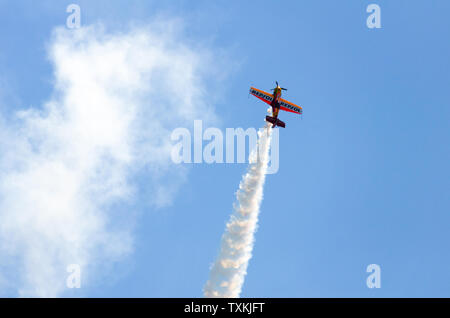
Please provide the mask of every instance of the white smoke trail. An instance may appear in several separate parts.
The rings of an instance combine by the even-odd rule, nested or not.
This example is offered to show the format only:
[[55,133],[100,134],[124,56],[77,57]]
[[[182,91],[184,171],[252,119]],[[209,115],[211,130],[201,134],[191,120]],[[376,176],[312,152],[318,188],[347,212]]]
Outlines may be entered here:
[[221,297],[234,298],[239,297],[247,270],[248,264],[251,257],[254,243],[254,235],[256,231],[260,206],[262,200],[265,177],[268,165],[269,151],[272,131],[271,124],[268,123],[263,130],[258,132],[258,142],[256,147],[250,155],[248,171],[243,177],[236,195],[237,201],[234,205],[234,210],[226,227],[225,233],[222,238],[220,252],[218,257],[211,269],[209,281],[205,284],[204,293],[205,297]]

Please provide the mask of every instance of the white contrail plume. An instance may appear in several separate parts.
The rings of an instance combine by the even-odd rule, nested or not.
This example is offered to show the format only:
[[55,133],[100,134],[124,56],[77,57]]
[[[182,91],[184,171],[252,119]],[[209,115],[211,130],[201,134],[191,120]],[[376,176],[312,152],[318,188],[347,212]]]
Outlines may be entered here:
[[258,217],[263,194],[263,189],[269,158],[269,151],[272,131],[271,124],[267,124],[264,129],[258,132],[258,141],[257,146],[250,155],[248,171],[243,177],[236,195],[237,201],[234,205],[234,210],[228,223],[227,223],[225,232],[222,238],[220,252],[218,257],[211,269],[210,278],[204,289],[204,293],[205,297],[225,297],[234,298],[239,297],[247,270],[248,264],[252,254],[255,233],[257,228]]

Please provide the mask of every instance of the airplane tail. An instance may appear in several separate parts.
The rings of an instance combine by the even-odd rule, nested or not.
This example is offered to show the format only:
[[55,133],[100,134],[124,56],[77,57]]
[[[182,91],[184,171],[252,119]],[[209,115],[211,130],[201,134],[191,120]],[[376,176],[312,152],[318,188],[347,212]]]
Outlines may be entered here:
[[284,128],[285,128],[285,123],[277,118],[272,117],[270,116],[266,116],[266,121],[271,123],[273,124],[273,128],[275,128],[277,126]]

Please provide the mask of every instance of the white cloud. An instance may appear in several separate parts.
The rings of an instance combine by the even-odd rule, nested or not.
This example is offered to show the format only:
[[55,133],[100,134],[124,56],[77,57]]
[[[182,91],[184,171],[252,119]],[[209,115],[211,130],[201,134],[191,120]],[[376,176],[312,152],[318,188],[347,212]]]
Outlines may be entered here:
[[[169,20],[145,27],[133,28],[124,33],[109,34],[99,26],[90,26],[76,30],[56,29],[48,48],[50,60],[54,67],[54,91],[50,100],[38,109],[29,109],[16,113],[15,118],[1,119],[0,140],[0,256],[3,276],[0,280],[4,286],[12,287],[22,296],[58,296],[67,291],[65,284],[67,276],[66,267],[70,264],[79,264],[82,268],[82,280],[87,277],[94,265],[118,260],[132,251],[133,239],[129,226],[121,226],[118,220],[127,218],[132,212],[120,215],[112,206],[135,199],[137,190],[132,178],[139,172],[147,172],[149,192],[155,195],[154,206],[170,204],[177,180],[185,177],[181,167],[173,166],[170,159],[170,133],[173,128],[190,124],[195,117],[215,121],[214,111],[207,101],[206,90],[211,64],[211,53],[186,42]],[[165,180],[164,185],[158,180]]]

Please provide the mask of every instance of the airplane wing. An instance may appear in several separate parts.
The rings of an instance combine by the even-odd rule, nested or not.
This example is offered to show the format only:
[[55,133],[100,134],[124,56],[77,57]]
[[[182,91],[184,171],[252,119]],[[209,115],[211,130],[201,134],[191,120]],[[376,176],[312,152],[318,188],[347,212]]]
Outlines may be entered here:
[[302,114],[302,107],[301,107],[290,102],[281,98],[280,99],[280,109],[285,111],[292,112],[298,114]]
[[[302,114],[302,107],[301,107],[281,98],[280,99],[280,109],[285,111],[292,112],[298,114]],[[270,105],[272,102],[273,98],[272,94],[266,92],[252,87],[250,89],[250,94],[251,94]]]
[[273,98],[272,94],[266,92],[255,88],[251,86],[250,90],[250,94],[251,94],[263,101],[270,105],[272,102]]

